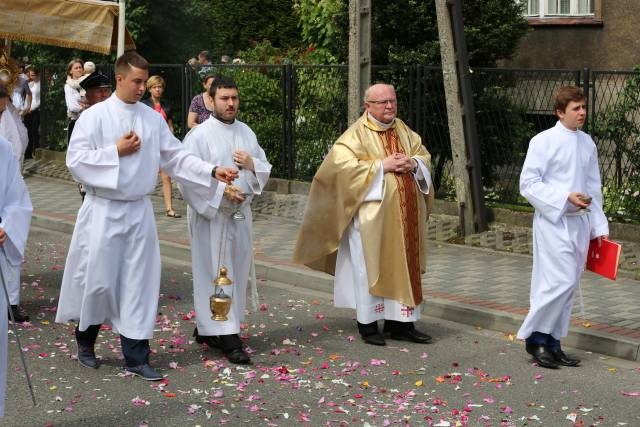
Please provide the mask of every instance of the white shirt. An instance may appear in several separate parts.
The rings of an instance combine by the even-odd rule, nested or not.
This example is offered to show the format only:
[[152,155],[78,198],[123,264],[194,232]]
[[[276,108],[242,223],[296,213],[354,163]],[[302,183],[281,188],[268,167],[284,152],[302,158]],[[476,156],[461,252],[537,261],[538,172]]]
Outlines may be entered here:
[[40,106],[40,94],[41,84],[40,80],[36,81],[30,81],[29,83],[29,87],[31,91],[32,96],[31,109],[33,111],[37,110]]

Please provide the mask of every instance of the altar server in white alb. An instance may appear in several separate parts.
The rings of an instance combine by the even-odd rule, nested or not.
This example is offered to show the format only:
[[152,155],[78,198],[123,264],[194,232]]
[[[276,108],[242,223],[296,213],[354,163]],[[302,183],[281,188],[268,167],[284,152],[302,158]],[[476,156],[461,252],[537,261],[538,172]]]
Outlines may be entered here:
[[146,89],[145,85],[148,77],[148,62],[132,50],[120,56],[115,62],[116,90],[111,97],[86,109],[76,123],[68,146],[66,164],[76,180],[82,184],[87,194],[78,214],[66,262],[56,320],[60,323],[78,319],[76,334],[79,362],[86,367],[96,368],[100,365],[93,349],[101,324],[108,322],[120,335],[126,370],[147,380],[158,380],[163,377],[149,365],[149,340],[153,334],[159,295],[161,268],[159,246],[152,204],[148,195],[155,188],[158,168],[179,181],[193,183],[195,192],[200,192],[203,198],[213,197],[225,182],[230,182],[238,175],[236,169],[218,167],[202,161],[185,150],[179,140],[174,137],[162,117],[139,101]]
[[28,142],[28,132],[22,121],[19,111],[13,106],[7,87],[0,81],[0,135],[7,139],[11,144],[15,155],[18,159],[20,166],[22,165],[24,155]]
[[[11,145],[13,153],[18,160],[18,172],[21,173],[21,167],[28,140],[27,130],[24,125],[16,108],[12,105],[7,88],[0,81],[0,137],[4,137]],[[20,306],[20,274],[11,275],[11,279],[7,284],[9,294],[10,304],[9,310],[11,311],[16,322],[25,322],[30,320],[29,316],[24,312]],[[9,312],[7,317],[11,318]]]
[[606,238],[609,232],[607,218],[603,212],[600,174],[596,147],[591,137],[579,129],[584,123],[586,115],[586,99],[578,87],[560,87],[555,94],[555,112],[559,119],[555,126],[537,135],[531,140],[520,178],[520,191],[535,209],[533,224],[533,263],[529,312],[516,336],[526,340],[526,350],[540,366],[553,369],[561,366],[579,366],[580,360],[567,356],[562,350],[560,340],[568,334],[575,291],[579,288],[579,284],[585,265],[590,240]]
[[[4,138],[0,136],[0,268],[6,284],[14,276],[18,278],[28,235],[32,211],[32,206],[26,186],[19,171],[18,162],[13,153],[10,143]],[[7,318],[3,313],[7,311],[5,291],[0,288],[0,341],[0,418],[4,413],[4,403],[7,367]]]
[[[185,148],[204,160],[213,164],[240,168],[239,178],[225,190],[221,185],[218,192],[212,197],[206,197],[190,184],[178,184],[188,205],[188,220],[191,245],[195,307],[197,328],[194,334],[198,343],[206,343],[210,347],[220,349],[230,362],[240,364],[251,363],[239,337],[240,323],[244,318],[246,302],[246,291],[253,254],[251,200],[254,195],[260,194],[270,175],[271,167],[253,131],[244,123],[236,119],[239,105],[238,88],[232,79],[222,76],[216,78],[208,92],[215,103],[212,116],[189,133],[184,140]],[[212,320],[209,305],[209,298],[214,292],[213,282],[222,264],[228,268],[228,276],[235,283],[220,289],[233,297],[227,321]],[[242,214],[233,219],[233,214],[239,209]]]

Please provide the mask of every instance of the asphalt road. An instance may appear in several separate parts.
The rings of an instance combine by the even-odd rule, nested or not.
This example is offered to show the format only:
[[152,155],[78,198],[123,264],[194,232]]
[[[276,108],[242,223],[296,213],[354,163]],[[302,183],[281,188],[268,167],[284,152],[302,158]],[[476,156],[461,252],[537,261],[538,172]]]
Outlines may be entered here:
[[243,330],[254,364],[246,367],[229,364],[220,353],[192,342],[193,321],[190,266],[164,262],[159,313],[152,345],[152,364],[166,376],[164,382],[152,383],[124,375],[117,336],[108,330],[101,331],[97,352],[104,364],[96,371],[81,367],[74,358],[73,324],[60,325],[53,323],[69,236],[33,228],[23,271],[22,303],[32,318],[31,324],[19,328],[39,406],[32,408],[13,334],[9,336],[9,360],[5,418],[0,419],[0,426],[140,426],[255,425],[278,426],[299,425],[364,426],[409,425],[459,426],[640,426],[640,367],[635,363],[570,349],[569,353],[583,359],[583,367],[549,371],[533,365],[513,335],[484,330],[426,317],[417,326],[435,337],[434,343],[427,345],[389,341],[386,347],[367,346],[358,337],[352,311],[331,307],[331,293],[320,293],[277,283],[259,282],[260,310],[249,312]]

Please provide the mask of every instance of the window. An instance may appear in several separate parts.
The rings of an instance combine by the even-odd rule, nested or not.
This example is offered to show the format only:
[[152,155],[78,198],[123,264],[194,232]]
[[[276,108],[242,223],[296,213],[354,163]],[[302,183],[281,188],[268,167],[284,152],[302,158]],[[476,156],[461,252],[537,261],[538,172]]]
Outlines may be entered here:
[[550,17],[581,17],[583,16],[590,17],[594,15],[594,6],[595,0],[527,0],[527,6],[526,13],[528,17],[537,17],[541,18]]

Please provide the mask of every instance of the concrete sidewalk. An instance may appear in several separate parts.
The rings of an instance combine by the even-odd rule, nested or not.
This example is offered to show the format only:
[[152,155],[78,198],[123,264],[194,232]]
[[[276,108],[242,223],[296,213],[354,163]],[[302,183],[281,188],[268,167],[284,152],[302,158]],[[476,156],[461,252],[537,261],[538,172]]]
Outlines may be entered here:
[[[425,298],[423,314],[476,326],[515,334],[528,309],[531,260],[529,255],[515,254],[441,242],[454,234],[455,218],[434,217],[429,226],[431,239],[427,273],[423,277]],[[615,283],[586,271],[582,283],[585,316],[579,318],[580,304],[576,301],[570,335],[563,341],[565,345],[632,360],[640,360],[640,282],[621,276]],[[292,195],[282,197],[266,193],[254,202],[254,237],[257,274],[265,279],[332,293],[332,278],[292,263],[291,256],[298,228],[298,222],[294,220],[304,207],[304,197]],[[80,199],[76,186],[61,175],[60,179],[29,175],[26,179],[34,207],[32,226],[71,233]],[[165,215],[161,198],[153,196],[153,201],[163,256],[177,261],[190,262],[189,245],[186,227],[186,208],[180,200],[174,201],[174,209],[184,216],[178,220]]]

